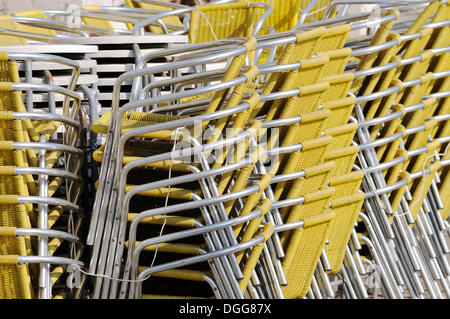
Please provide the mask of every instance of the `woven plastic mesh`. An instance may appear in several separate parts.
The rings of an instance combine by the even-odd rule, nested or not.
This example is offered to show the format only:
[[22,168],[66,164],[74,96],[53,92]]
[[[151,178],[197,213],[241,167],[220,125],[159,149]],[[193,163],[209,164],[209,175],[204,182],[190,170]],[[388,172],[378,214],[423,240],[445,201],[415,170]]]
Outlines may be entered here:
[[312,112],[317,111],[319,104],[320,106],[321,96],[325,90],[321,90],[314,92],[309,92],[294,98],[289,98],[284,109],[285,110],[291,110],[292,114],[286,114],[286,111],[281,118],[295,117],[303,113],[308,113]]
[[354,106],[355,98],[346,98],[322,104],[323,109],[331,110],[332,114],[327,118],[325,126],[327,128],[331,128],[340,126],[346,124],[349,120],[351,114],[353,110]]
[[324,247],[327,238],[329,234],[331,219],[327,219],[323,222],[301,230],[296,230],[294,235],[286,251],[286,257],[292,260],[289,266],[283,265],[288,285],[282,288],[284,297],[288,299],[301,298],[306,295],[310,286],[318,261]]
[[328,82],[330,86],[329,90],[326,91],[322,97],[322,101],[323,103],[335,100],[343,99],[347,97],[347,92],[349,91],[353,81],[354,75],[350,73],[345,74],[341,74],[333,76],[324,77],[319,81]]
[[296,166],[298,170],[318,165],[323,163],[329,146],[332,142],[332,137],[324,137],[326,138],[321,138],[314,140],[307,141],[303,143],[303,148],[300,153]]
[[336,274],[340,269],[344,258],[345,248],[348,242],[355,223],[364,201],[364,194],[360,193],[356,193],[347,197],[337,199],[332,202],[332,209],[336,214],[336,215],[331,225],[330,233],[328,238],[329,242],[325,247],[326,252],[331,266],[331,272]]
[[356,123],[351,123],[332,128],[325,130],[325,134],[333,137],[333,143],[329,146],[329,151],[336,150],[342,148],[348,147],[351,143],[358,127]]
[[346,67],[351,53],[351,49],[347,48],[342,48],[344,49],[335,50],[324,52],[319,53],[318,56],[328,56],[330,60],[325,68],[323,75],[324,77],[328,76],[337,75],[343,73]]
[[298,71],[292,72],[295,76],[295,80],[293,84],[293,88],[299,88],[305,86],[312,85],[318,83],[320,78],[321,78],[326,64],[328,59],[315,58],[308,61],[309,62],[314,62],[306,64],[306,61]]
[[351,172],[354,163],[358,152],[360,148],[351,146],[343,149],[339,149],[328,153],[326,157],[326,161],[334,161],[336,165],[335,168],[331,174],[331,176],[337,176],[346,174]]
[[235,3],[233,4],[214,5],[197,6],[195,10],[191,13],[191,23],[189,31],[189,35],[191,43],[199,43],[222,39],[237,37],[247,37],[251,35],[256,17],[256,10],[243,3]]
[[[0,263],[0,299],[27,299],[32,298],[32,292],[28,268],[26,265],[11,264],[5,263]],[[25,241],[23,237],[10,237],[6,236],[1,238],[0,245],[0,255],[17,255],[22,256],[26,255]]]
[[313,139],[319,138],[322,132],[326,126],[325,124],[329,117],[331,113],[322,111],[313,112],[319,116],[309,119],[307,117],[308,114],[313,114],[313,113],[301,114],[302,119],[296,133],[296,141],[301,142]]
[[336,190],[332,198],[333,199],[347,196],[356,193],[362,183],[362,179],[365,175],[360,171],[355,171],[357,172],[352,172],[348,174],[338,176],[334,176],[330,178],[330,187],[332,187]]
[[[272,14],[264,21],[264,25],[272,27],[278,32],[288,31],[295,27],[297,23],[299,14],[299,0],[285,0],[281,1],[277,0],[256,0],[250,2],[255,2],[264,3],[270,5],[273,9]],[[256,10],[259,18],[264,12],[264,9],[261,8]],[[241,0],[242,3],[248,0]]]
[[317,52],[324,52],[333,50],[342,49],[348,37],[348,33],[349,33],[351,29],[350,25],[342,25],[328,28],[321,39],[317,48]]

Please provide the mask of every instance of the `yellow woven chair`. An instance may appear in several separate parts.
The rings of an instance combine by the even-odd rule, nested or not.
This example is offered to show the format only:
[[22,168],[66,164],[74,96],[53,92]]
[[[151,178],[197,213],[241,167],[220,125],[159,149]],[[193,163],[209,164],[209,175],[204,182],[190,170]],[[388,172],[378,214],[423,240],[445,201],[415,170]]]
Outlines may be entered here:
[[[383,51],[371,53],[361,57],[356,70],[359,71],[382,65],[386,65],[397,52],[397,48],[393,47]],[[394,21],[388,21],[380,25],[380,26],[372,38],[370,42],[369,46],[375,46],[395,39],[400,40],[400,36],[394,32],[391,33],[393,27],[395,23],[395,19]],[[366,85],[376,85],[381,75],[380,73],[370,76],[372,84],[363,83],[367,77],[361,77],[355,80],[352,86],[352,93],[361,88],[365,90],[362,95],[370,94],[373,88],[369,87],[366,88]],[[396,9],[391,9],[386,12],[386,15],[396,14],[397,18],[400,16],[400,12]]]
[[[151,125],[153,124],[172,121],[183,118],[182,116],[163,114],[158,114],[138,112],[127,112],[122,119],[122,129],[121,134],[134,128]],[[246,52],[242,55],[237,56],[232,59],[222,79],[223,82],[236,78],[239,74],[246,58],[249,53],[256,45],[256,38],[251,38],[242,45],[246,48]],[[214,112],[225,99],[229,92],[229,88],[215,92],[210,103],[203,113],[206,114]],[[111,117],[111,112],[105,112],[98,121],[92,124],[92,130],[98,134],[107,134]],[[156,132],[147,134],[139,135],[140,137],[155,138],[171,140],[174,134],[172,130],[163,130]],[[226,103],[227,107],[232,107],[238,104],[246,86],[241,84],[241,89],[235,89],[241,94],[236,94]],[[246,74],[248,82],[252,80],[257,74],[257,68],[251,68]],[[204,129],[208,123],[202,123]]]
[[[330,173],[335,166],[334,162],[327,162],[317,166],[304,169],[305,174],[304,178],[298,178],[293,181],[286,186],[283,193],[280,197],[282,199],[291,199],[298,198],[303,195],[313,193],[325,189],[328,185],[330,177]],[[281,216],[286,216],[289,212],[294,210],[288,207],[284,207],[280,210]],[[300,210],[307,209],[302,206],[298,208],[302,209]],[[311,203],[307,202],[304,207],[306,207]]]
[[[268,199],[263,199],[258,206],[258,202],[264,189],[270,184],[270,176],[265,175],[258,184],[262,187],[259,192],[243,198],[244,204],[239,216],[244,216],[250,213],[256,208],[261,210],[261,216],[251,220],[245,228],[241,223],[233,228],[237,237],[239,234],[239,242],[243,243],[251,239],[258,233],[258,229],[264,216],[270,209],[272,202]],[[265,244],[266,239],[269,239],[273,231],[273,225],[266,224],[263,233],[266,237],[264,242],[253,247],[246,258],[246,251],[236,252],[236,260],[241,264],[243,276],[238,283],[243,294],[246,291],[248,284]],[[200,255],[204,250],[204,246],[197,243],[178,242],[176,243],[165,243],[157,245],[147,246],[144,251],[149,252],[153,252],[157,249],[159,253],[168,253],[173,255],[171,256],[179,255],[180,258],[191,255]],[[164,224],[174,227],[189,228],[194,228],[195,220],[203,222],[202,218],[195,219],[190,217],[176,216],[157,216],[141,220],[140,223],[145,224],[159,225]],[[154,276],[189,281],[205,281],[205,276],[210,274],[202,270],[172,269],[166,271],[155,273]],[[129,214],[128,218],[130,222],[138,215],[136,214]],[[156,297],[147,294],[145,298]],[[146,266],[140,266],[143,270]],[[141,242],[137,241],[136,246]]]
[[331,201],[331,208],[335,213],[336,215],[332,223],[330,233],[328,238],[329,242],[325,247],[325,250],[331,266],[330,274],[336,274],[341,268],[344,258],[346,248],[359,213],[363,204],[365,196],[363,193],[354,193],[356,194],[349,195],[345,197],[337,198]]
[[306,295],[311,284],[318,261],[321,255],[330,231],[331,222],[335,216],[334,212],[329,211],[323,214],[316,214],[310,217],[303,218],[304,224],[302,229],[295,230],[285,251],[286,255],[283,261],[283,267],[286,277],[288,285],[282,288],[283,293],[285,298],[290,299],[298,299],[302,298]]

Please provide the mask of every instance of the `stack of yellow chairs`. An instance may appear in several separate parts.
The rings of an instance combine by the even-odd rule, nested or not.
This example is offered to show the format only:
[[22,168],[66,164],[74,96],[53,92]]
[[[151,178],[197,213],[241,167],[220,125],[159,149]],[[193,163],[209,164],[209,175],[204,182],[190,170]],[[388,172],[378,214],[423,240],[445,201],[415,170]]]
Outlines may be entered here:
[[[1,87],[0,92],[1,123],[0,128],[1,141],[0,194],[0,283],[0,298],[15,298],[19,299],[38,298],[61,298],[81,293],[81,287],[70,291],[64,282],[67,266],[72,264],[81,265],[82,244],[79,234],[84,212],[78,204],[82,190],[82,180],[79,175],[83,159],[83,151],[76,147],[80,133],[81,125],[77,119],[81,101],[73,100],[67,105],[62,115],[37,113],[27,111],[23,102],[21,90],[29,90],[29,84],[20,82],[18,64],[15,60],[15,55],[2,52],[0,64]],[[30,84],[32,88],[39,91],[55,90],[55,88]],[[39,58],[46,59],[58,59],[58,57],[41,55],[29,56],[31,60]],[[65,137],[53,138],[58,131],[64,132]],[[61,88],[59,92],[68,93],[72,91]],[[17,60],[22,61],[23,57],[19,54]]]

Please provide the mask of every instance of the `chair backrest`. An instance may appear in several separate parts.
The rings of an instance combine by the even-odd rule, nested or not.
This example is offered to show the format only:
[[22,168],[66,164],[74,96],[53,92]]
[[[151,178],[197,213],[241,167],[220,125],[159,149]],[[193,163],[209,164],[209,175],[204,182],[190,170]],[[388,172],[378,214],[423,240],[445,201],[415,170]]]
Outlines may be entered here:
[[342,175],[336,176],[330,176],[330,187],[334,187],[336,191],[332,199],[344,197],[353,194],[357,192],[361,185],[364,174],[362,171],[355,171],[350,173]]
[[352,27],[348,24],[341,25],[327,28],[324,34],[320,40],[317,49],[316,47],[317,52],[323,52],[341,49],[343,48],[350,32]]
[[340,270],[344,259],[345,249],[349,240],[356,221],[364,201],[365,195],[362,193],[356,193],[349,196],[338,198],[331,201],[331,208],[336,214],[336,215],[332,223],[330,233],[328,238],[329,242],[325,247],[325,250],[331,266],[331,273],[335,274]]
[[318,53],[317,56],[329,56],[329,61],[322,76],[326,77],[343,73],[346,67],[352,51],[350,48],[344,48],[340,49],[332,50]]
[[281,288],[286,299],[300,299],[306,295],[310,286],[319,258],[321,255],[330,231],[331,224],[336,214],[330,211],[322,214],[317,214],[311,217],[307,217],[303,219],[304,223],[303,229],[294,230],[294,233],[285,252],[285,257],[283,261],[283,269],[285,273],[287,282],[287,286]]
[[332,114],[327,118],[325,125],[326,128],[330,128],[343,125],[347,123],[353,110],[356,99],[353,97],[347,97],[349,98],[339,99],[322,103],[323,109],[327,110],[331,110]]
[[224,4],[198,5],[191,13],[189,33],[189,39],[191,43],[199,43],[223,39],[238,37],[247,37],[251,36],[257,17],[256,10],[247,3],[226,3]]
[[350,146],[348,147],[339,149],[328,152],[325,157],[325,161],[335,161],[336,166],[331,175],[336,176],[347,174],[351,172],[354,163],[357,155],[359,151],[359,146]]
[[[271,6],[273,10],[272,14],[265,20],[264,25],[274,28],[276,32],[282,32],[290,30],[297,25],[300,11],[299,12],[300,0],[286,0],[282,1],[274,0],[253,0],[250,2],[257,2],[264,3]],[[263,14],[263,11],[261,8],[258,13],[258,17]],[[248,0],[239,0],[242,2],[248,2]]]
[[337,149],[344,148],[350,145],[356,132],[358,128],[358,123],[348,123],[340,126],[329,128],[324,131],[326,135],[329,135],[333,137],[333,142],[330,146],[329,151],[335,150]]

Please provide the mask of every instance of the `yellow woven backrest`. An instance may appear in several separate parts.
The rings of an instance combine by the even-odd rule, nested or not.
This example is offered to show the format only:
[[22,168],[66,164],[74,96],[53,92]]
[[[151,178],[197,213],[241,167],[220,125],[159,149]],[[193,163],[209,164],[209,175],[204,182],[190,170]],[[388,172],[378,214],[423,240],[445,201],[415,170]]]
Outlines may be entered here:
[[331,176],[329,186],[335,188],[336,191],[332,198],[333,199],[344,197],[356,193],[360,187],[364,174],[362,171],[355,171],[344,175],[335,176]]
[[342,49],[348,37],[348,33],[352,30],[351,29],[350,25],[346,24],[327,28],[324,34],[320,40],[316,50],[319,52],[324,52],[334,50]]
[[328,90],[329,86],[327,83],[318,83],[316,84],[300,87],[299,86],[300,93],[298,96],[289,98],[285,106],[281,110],[279,118],[286,118],[298,116],[300,114],[304,114],[313,112],[317,111],[319,106],[321,102],[322,95]]
[[317,264],[329,234],[331,221],[336,217],[334,212],[327,212],[323,214],[317,214],[312,217],[304,218],[304,225],[303,229],[295,230],[290,242],[285,252],[286,254],[282,264],[287,281],[287,286],[282,287],[284,297],[288,299],[301,298],[306,295],[310,286]]
[[322,77],[327,64],[329,62],[329,58],[325,56],[321,57],[317,57],[309,59],[302,60],[300,61],[301,65],[300,69],[296,71],[289,73],[289,76],[293,78],[293,83],[291,84],[293,88],[297,88],[310,85],[317,84]]
[[[357,71],[364,70],[368,69],[375,66],[387,64],[390,59],[395,55],[396,49],[394,48],[389,48],[389,49],[379,52],[370,53],[360,57],[360,60],[356,69]],[[380,44],[395,39],[400,40],[399,35],[394,33],[390,33],[395,21],[389,20],[388,22],[382,23],[375,33],[370,42],[369,46],[379,45]],[[356,79],[353,86],[352,91],[355,91],[360,88],[365,78],[361,77]],[[397,9],[391,9],[386,12],[386,16],[387,15],[395,14],[398,19],[400,14]],[[370,77],[375,78],[372,84],[376,84],[380,76],[380,74],[375,74]],[[368,88],[368,90],[372,90],[372,88]]]
[[322,27],[306,31],[296,34],[297,42],[287,45],[283,51],[279,60],[278,64],[288,64],[298,62],[302,60],[311,58],[317,51],[318,43],[319,45],[320,40],[324,34],[326,29]]
[[339,149],[328,152],[324,159],[327,161],[335,161],[336,166],[331,175],[336,176],[343,175],[351,172],[354,163],[358,152],[359,152],[359,147],[355,146],[351,146]]
[[[4,46],[21,45],[27,44],[27,40],[24,38],[15,36],[1,35],[0,38],[0,46]],[[0,27],[5,29],[17,31],[21,31],[22,30],[20,24],[14,21],[11,16],[7,15],[2,15],[4,16],[0,16]]]
[[[300,61],[301,67],[297,70],[281,73],[272,74],[262,90],[262,95],[268,94],[274,92],[295,89],[303,87],[303,96],[309,96],[315,98],[317,98],[323,94],[328,88],[328,84],[324,83],[318,83],[318,81],[321,77],[325,66],[329,59],[328,57],[318,57]],[[284,107],[285,99],[279,99],[266,103],[260,102],[251,116],[255,116],[258,114],[266,114],[265,121],[269,121],[275,118],[276,114]],[[288,110],[296,109],[295,104],[288,104]],[[315,111],[316,109],[310,110],[306,109],[299,112],[304,112]],[[296,102],[295,97],[290,103]],[[314,93],[320,94],[315,96]]]
[[[319,214],[323,213],[329,208],[329,204],[332,196],[335,192],[335,188],[325,188],[325,189],[310,193],[304,194],[303,195],[305,199],[304,203],[301,205],[295,205],[291,207],[290,211],[286,212],[282,216],[286,223],[294,222],[299,220]],[[284,233],[282,237],[282,242],[286,242],[288,240],[290,233]]]
[[[39,18],[44,19],[48,19],[48,17],[42,10],[39,9],[20,11],[12,13],[13,16],[24,17]],[[20,27],[21,31],[50,35],[55,36],[57,35],[57,32],[54,30],[38,27],[22,24],[20,24]]]
[[[332,1],[333,0],[317,0],[316,4],[314,6],[310,11],[307,17],[311,17],[313,21],[317,20],[321,20],[324,17],[325,9]],[[311,1],[309,0],[300,0],[300,9],[303,10],[309,5]],[[329,18],[334,17],[336,9],[333,9]],[[309,20],[308,19],[304,22],[308,22]]]
[[322,107],[326,110],[329,110],[333,113],[328,117],[324,126],[327,128],[337,127],[343,125],[347,123],[353,110],[356,99],[355,97],[350,97],[322,103]]
[[227,4],[207,5],[196,6],[194,11],[191,14],[189,34],[189,39],[191,43],[198,43],[230,38],[237,37],[247,37],[251,35],[256,18],[256,10],[245,3],[225,3]]
[[[299,12],[300,0],[285,0],[281,1],[277,0],[258,0],[252,1],[244,0],[240,0],[240,2],[255,2],[264,3],[270,5],[273,9],[272,14],[265,20],[264,25],[266,25],[274,28],[276,32],[282,32],[287,31],[291,29],[297,25],[298,20],[299,16]],[[258,16],[262,15],[265,9],[258,9]]]
[[326,82],[330,84],[330,89],[323,94],[322,98],[322,103],[324,104],[334,100],[338,100],[346,98],[351,86],[354,79],[354,73],[344,73],[346,74],[341,74],[324,77],[319,82]]
[[[314,139],[319,138],[323,131],[326,126],[326,122],[329,118],[331,116],[331,112],[328,110],[321,110],[313,112],[300,114],[302,121],[298,124],[292,125],[292,129],[294,132],[294,141],[298,142],[302,142]],[[287,134],[289,134],[290,127]]]
[[332,209],[336,214],[336,215],[332,223],[330,233],[328,238],[329,242],[325,247],[326,252],[331,266],[331,273],[337,273],[341,268],[345,252],[345,248],[348,242],[355,223],[364,201],[365,195],[362,193],[358,193],[332,200]]
[[329,56],[329,61],[324,71],[323,75],[324,77],[343,73],[347,64],[352,51],[350,48],[344,48],[342,49],[332,50],[324,52],[319,52],[316,56]]
[[[450,170],[443,169],[440,176],[441,182],[439,185],[439,193],[441,197],[441,199],[444,205],[444,207],[441,211],[441,215],[443,219],[444,220],[445,220],[449,217],[450,213]],[[442,160],[448,160],[450,157],[450,152],[446,151],[448,152],[442,157]]]
[[[305,177],[296,179],[292,183],[288,183],[284,190],[287,195],[281,197],[286,199],[297,198],[305,194],[312,193],[323,189],[326,187],[329,180],[329,175],[331,171],[335,166],[334,162],[328,162],[314,167],[306,168],[305,171]],[[288,210],[289,209],[285,207],[279,211],[284,212]]]
[[316,139],[303,142],[302,145],[303,146],[301,152],[292,154],[296,156],[296,162],[295,164],[297,169],[315,166],[324,162],[329,147],[333,140],[332,136],[325,136]]
[[325,130],[325,134],[333,137],[333,142],[330,146],[329,151],[335,150],[337,149],[344,148],[350,145],[352,141],[358,127],[358,123],[343,124],[345,125],[329,128]]
[[[148,3],[142,2],[141,1],[125,0],[125,3],[128,7],[133,8],[137,8],[153,10],[173,10],[170,8],[166,7]],[[167,17],[162,19],[163,22],[167,24],[178,26],[183,26],[183,24],[178,16],[170,16],[172,17]],[[163,31],[161,27],[153,26],[149,26],[149,31],[153,33],[163,33]],[[132,28],[130,23],[128,28]],[[167,0],[163,0],[161,1],[166,1],[167,3]]]

